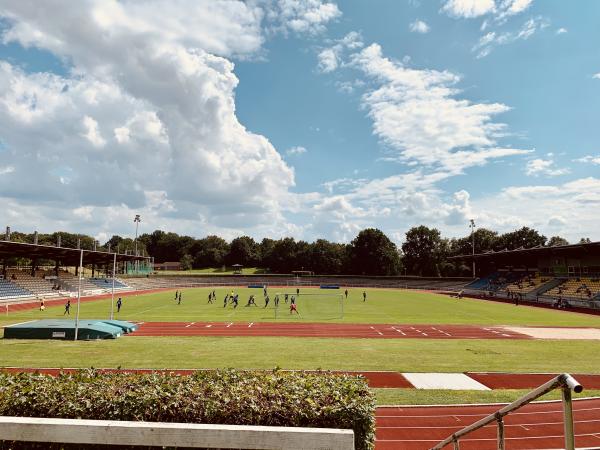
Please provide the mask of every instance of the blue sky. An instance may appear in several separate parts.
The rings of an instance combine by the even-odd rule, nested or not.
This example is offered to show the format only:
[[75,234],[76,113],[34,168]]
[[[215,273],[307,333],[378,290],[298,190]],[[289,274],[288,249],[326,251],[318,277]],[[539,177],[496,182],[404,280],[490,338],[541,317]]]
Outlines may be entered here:
[[0,150],[0,192],[7,207],[0,215],[6,224],[22,231],[63,229],[88,233],[103,239],[115,233],[132,234],[132,215],[142,214],[142,230],[162,228],[198,236],[214,233],[230,238],[241,234],[349,241],[362,227],[379,226],[399,244],[409,227],[422,224],[439,228],[447,236],[468,235],[468,220],[473,217],[479,225],[505,232],[526,225],[575,241],[584,236],[599,240],[597,207],[600,200],[600,48],[600,3],[589,0],[572,5],[552,0],[331,1],[321,0],[183,1],[82,1],[75,7],[66,2],[40,6],[37,2],[0,0]]

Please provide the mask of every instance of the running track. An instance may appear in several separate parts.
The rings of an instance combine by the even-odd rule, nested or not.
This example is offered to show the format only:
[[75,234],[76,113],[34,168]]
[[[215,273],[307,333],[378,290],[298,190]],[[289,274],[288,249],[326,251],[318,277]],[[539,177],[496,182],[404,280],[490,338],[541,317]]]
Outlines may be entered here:
[[[471,406],[411,407],[378,407],[376,413],[376,450],[419,450],[428,449],[454,432],[498,410],[503,405],[475,405]],[[537,449],[560,449],[564,447],[562,408],[561,402],[542,402],[530,404],[505,418],[506,448],[512,450]],[[575,443],[577,448],[600,448],[600,399],[583,399],[573,401],[576,439]],[[489,425],[460,440],[460,450],[477,450],[496,449],[496,425]]]
[[335,324],[313,323],[279,323],[257,322],[139,322],[140,327],[131,336],[272,336],[305,337],[350,338],[381,338],[396,339],[400,338],[439,339],[533,339],[529,336],[508,330],[501,327],[485,327],[465,325],[413,325],[373,324]]

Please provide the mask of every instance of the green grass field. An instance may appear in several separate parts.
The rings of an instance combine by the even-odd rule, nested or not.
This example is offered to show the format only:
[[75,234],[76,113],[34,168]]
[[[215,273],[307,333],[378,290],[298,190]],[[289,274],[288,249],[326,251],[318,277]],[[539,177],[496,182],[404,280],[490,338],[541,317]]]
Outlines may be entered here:
[[[352,289],[344,306],[344,319],[329,320],[326,314],[321,318],[312,313],[310,317],[311,321],[355,323],[434,324],[515,325],[589,326],[600,327],[600,317],[568,312],[469,299],[458,299],[431,293],[400,290],[387,290],[379,289],[367,290],[368,298],[366,303],[362,301],[362,290]],[[230,289],[215,289],[217,296],[215,304],[207,304],[208,288],[183,289],[183,300],[181,306],[174,303],[174,291],[149,294],[124,294],[124,307],[117,318],[125,320],[149,321],[275,321],[275,315],[271,304],[269,308],[263,309],[262,289],[235,289],[240,296],[240,305],[236,310],[229,306],[223,309],[223,298]],[[33,310],[11,313],[1,319],[3,324],[42,318],[62,317],[63,306],[47,307],[45,312]],[[107,318],[110,311],[110,299],[81,303],[81,318]],[[250,294],[255,294],[259,308],[244,307]],[[276,292],[292,292],[296,288],[270,288],[271,300]],[[300,292],[332,294],[330,291],[303,288]],[[299,302],[300,317],[286,315],[286,320],[303,320],[301,302]],[[343,291],[332,291],[338,295]]]
[[[19,340],[0,340],[0,366],[67,367],[179,368],[220,368],[271,369],[275,367],[290,369],[388,370],[403,372],[456,372],[475,371],[600,373],[600,341],[554,340],[511,340],[357,339],[279,337],[145,337],[132,335],[115,340],[88,342]],[[395,290],[367,290],[368,301],[362,302],[362,290],[353,289],[344,305],[344,319],[321,321],[352,323],[515,325],[582,326],[600,327],[600,317],[552,310],[467,299],[457,299],[431,293]],[[138,321],[275,321],[273,308],[244,307],[250,292],[256,295],[259,306],[263,305],[261,289],[236,289],[240,296],[240,306],[236,309],[223,307],[224,288],[216,289],[217,297],[215,304],[207,304],[208,289],[183,289],[183,300],[180,306],[174,300],[174,291],[150,294],[126,294],[119,319]],[[411,404],[471,402],[514,400],[520,391],[495,391],[491,393],[392,389],[377,391],[379,404],[402,403]],[[42,318],[63,317],[63,307],[59,305],[41,312],[36,309],[2,315],[1,325]],[[110,314],[110,298],[81,303],[81,318],[105,318]],[[290,292],[296,288],[270,288],[271,299],[277,292]],[[316,290],[301,289],[306,292],[320,292]]]

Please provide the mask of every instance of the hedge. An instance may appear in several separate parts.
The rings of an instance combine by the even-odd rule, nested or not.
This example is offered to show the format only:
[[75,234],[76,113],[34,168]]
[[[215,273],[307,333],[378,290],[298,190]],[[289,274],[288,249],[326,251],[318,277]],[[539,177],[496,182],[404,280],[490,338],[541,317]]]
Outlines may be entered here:
[[[355,449],[369,450],[374,448],[375,428],[375,399],[363,377],[324,372],[246,371],[229,370],[199,371],[191,375],[183,376],[162,372],[140,374],[123,372],[109,373],[89,369],[52,376],[35,373],[8,374],[0,372],[0,415],[8,416],[167,422],[333,428],[352,429],[355,434]],[[48,449],[115,449],[104,445],[75,445],[0,441],[0,448],[4,450],[41,448]]]

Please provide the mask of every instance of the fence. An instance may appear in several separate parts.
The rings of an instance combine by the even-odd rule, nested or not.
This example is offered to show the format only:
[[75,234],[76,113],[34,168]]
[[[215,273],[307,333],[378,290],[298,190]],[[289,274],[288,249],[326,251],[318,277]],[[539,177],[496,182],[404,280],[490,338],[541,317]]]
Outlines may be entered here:
[[0,417],[0,436],[2,440],[11,441],[65,443],[80,444],[135,445],[167,447],[216,448],[256,449],[268,449],[345,450],[354,450],[354,432],[349,430],[318,428],[252,426],[149,422],[67,419],[13,417]]
[[555,389],[559,388],[562,390],[565,445],[565,450],[574,450],[574,429],[572,407],[571,389],[578,394],[584,389],[571,375],[564,373],[554,378],[512,403],[504,407],[492,414],[458,431],[436,445],[430,450],[439,450],[452,443],[454,450],[460,450],[459,439],[475,431],[488,425],[493,422],[497,423],[498,430],[497,439],[497,446],[498,450],[505,450],[504,424],[503,417],[511,413],[538,398]]

